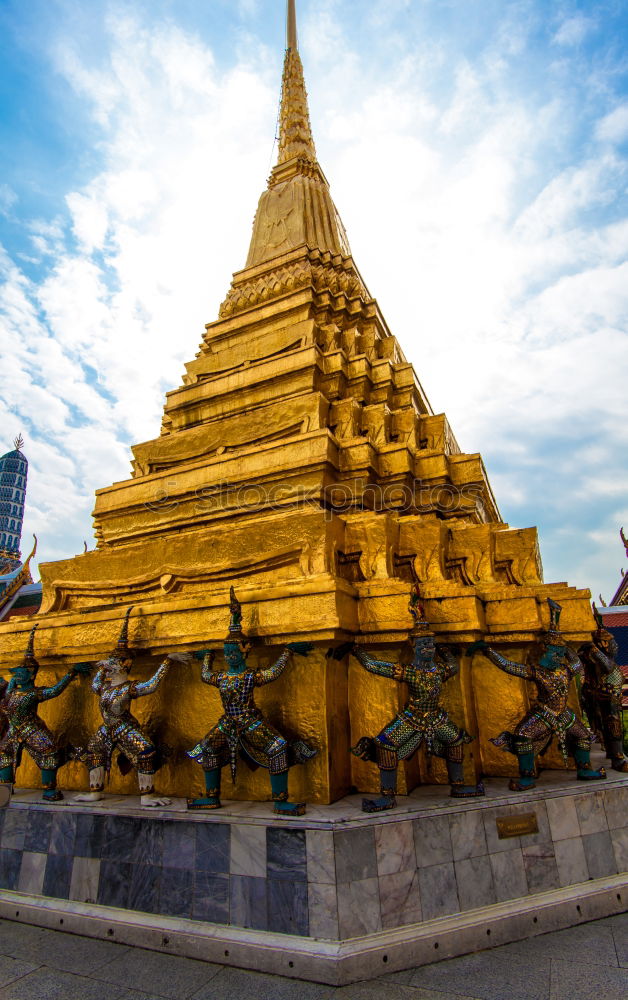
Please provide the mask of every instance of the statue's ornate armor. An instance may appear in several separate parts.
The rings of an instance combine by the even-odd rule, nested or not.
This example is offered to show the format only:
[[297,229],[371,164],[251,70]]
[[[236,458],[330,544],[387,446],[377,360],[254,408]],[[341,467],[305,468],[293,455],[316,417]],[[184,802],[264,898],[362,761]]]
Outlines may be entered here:
[[199,743],[187,755],[199,763],[206,772],[230,763],[233,775],[240,750],[257,764],[268,769],[271,774],[279,774],[289,770],[288,743],[277,730],[264,719],[254,700],[254,689],[274,681],[282,674],[290,658],[290,652],[286,649],[271,668],[235,674],[211,671],[212,659],[209,655],[204,658],[201,675],[205,683],[218,688],[225,713]]
[[2,704],[2,711],[8,722],[8,730],[0,742],[0,768],[10,767],[17,768],[20,762],[22,750],[26,749],[41,770],[51,770],[59,768],[63,762],[63,756],[52,734],[37,712],[39,703],[55,698],[63,692],[74,678],[70,672],[51,687],[37,687],[24,691],[14,689],[5,695]]
[[614,658],[617,654],[617,644],[610,634],[606,633],[606,647],[602,648],[602,640],[594,638],[594,642],[583,647],[580,653],[584,663],[585,677],[582,692],[583,701],[591,726],[603,740],[608,757],[614,762],[614,767],[619,770],[628,771],[628,763],[623,752],[622,691],[623,679],[621,671]]
[[515,754],[529,753],[542,754],[548,747],[554,735],[558,738],[559,747],[566,762],[568,749],[590,750],[591,735],[585,725],[567,705],[569,690],[573,676],[582,672],[582,664],[574,652],[567,649],[564,665],[555,669],[548,669],[538,664],[520,664],[510,660],[488,647],[484,651],[484,655],[504,672],[534,683],[537,689],[537,699],[529,711],[517,725],[512,733],[505,731],[491,741],[494,745],[505,748]]
[[110,770],[113,751],[117,748],[141,774],[154,774],[156,769],[156,748],[153,742],[143,733],[139,722],[130,711],[131,700],[155,693],[168,670],[167,663],[163,663],[149,680],[142,682],[133,681],[110,687],[105,682],[105,666],[100,666],[92,681],[92,688],[99,698],[99,707],[104,722],[89,741],[85,756],[85,760],[91,770],[100,767]]
[[[396,761],[409,758],[425,742],[427,753],[450,760],[462,761],[463,745],[473,741],[473,737],[453,723],[440,703],[443,684],[458,673],[459,663],[446,647],[439,647],[434,660],[434,667],[430,671],[409,665],[397,665],[373,659],[363,648],[355,647],[354,654],[361,664],[371,673],[407,683],[410,691],[410,698],[406,705],[372,742],[373,753],[368,755],[385,768],[386,757],[390,757],[390,767],[396,766]],[[363,738],[353,750],[363,757],[368,745],[368,738]]]

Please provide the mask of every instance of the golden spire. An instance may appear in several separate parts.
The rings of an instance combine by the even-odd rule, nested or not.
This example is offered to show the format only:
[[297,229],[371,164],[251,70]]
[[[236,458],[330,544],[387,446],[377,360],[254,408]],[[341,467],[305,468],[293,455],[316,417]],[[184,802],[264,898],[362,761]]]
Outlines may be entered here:
[[[344,228],[331,198],[328,183],[318,162],[310,122],[303,70],[298,48],[295,0],[287,0],[286,45],[279,122],[278,159],[269,179],[268,188],[261,196],[253,228],[253,233],[246,267],[255,267],[301,247],[349,257],[351,253]],[[223,307],[228,311],[232,308],[231,293]]]
[[316,162],[316,152],[310,123],[307,98],[302,65],[298,50],[295,0],[288,0],[287,21],[287,46],[284,65],[279,130],[279,151],[278,164],[282,164],[294,158],[304,157],[311,162]]
[[288,0],[287,7],[287,48],[289,49],[298,50],[296,11],[296,0]]

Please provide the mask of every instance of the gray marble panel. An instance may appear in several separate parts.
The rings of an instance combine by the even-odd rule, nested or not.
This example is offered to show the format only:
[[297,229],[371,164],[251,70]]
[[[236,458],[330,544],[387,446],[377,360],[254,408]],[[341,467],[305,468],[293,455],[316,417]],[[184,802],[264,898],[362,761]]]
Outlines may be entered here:
[[379,879],[375,877],[350,882],[338,884],[338,910],[340,939],[348,939],[378,932],[382,929],[379,892]]
[[75,856],[90,858],[100,858],[102,854],[103,841],[105,833],[106,816],[86,812],[77,814],[76,821],[76,829],[74,847]]
[[268,930],[267,904],[267,882],[265,878],[233,875],[230,878],[230,921],[232,925],[259,930]]
[[4,848],[0,848],[0,888],[14,890],[17,888],[21,864],[22,855],[23,851]]
[[127,905],[128,909],[138,911],[150,913],[160,913],[159,907],[160,895],[161,866],[142,864],[132,864]]
[[453,814],[450,818],[450,831],[454,862],[455,861],[486,855],[488,851],[482,813],[480,809]]
[[464,911],[496,903],[496,895],[491,864],[488,855],[479,857],[474,857],[455,862],[455,871],[460,909]]
[[433,866],[419,870],[419,887],[423,919],[428,920],[456,913],[460,910],[455,873],[453,862]]
[[309,931],[311,938],[338,940],[339,931],[338,908],[336,886],[328,883],[310,883],[308,885]]
[[516,848],[521,846],[521,839],[517,837],[500,839],[497,826],[497,819],[506,817],[522,812],[521,808],[517,807],[506,807],[502,808],[486,808],[482,810],[488,853],[491,855],[502,852],[508,852]]
[[230,866],[230,852],[231,830],[229,825],[221,823],[196,823],[196,870],[216,874],[228,874]]
[[611,836],[609,830],[597,833],[583,836],[582,840],[590,878],[594,879],[616,874],[617,869]]
[[558,888],[560,884],[554,849],[552,845],[548,844],[535,844],[523,847],[522,850],[529,894],[533,894]]
[[192,906],[193,872],[172,868],[162,868],[161,876],[159,912],[164,915],[190,918]]
[[305,881],[307,877],[306,831],[278,827],[268,827],[267,832],[267,870],[268,878]]
[[54,812],[50,833],[49,854],[56,855],[73,856],[74,849],[77,815],[71,812]]
[[102,841],[102,858],[112,860],[123,859],[127,860],[132,856],[136,839],[138,835],[141,823],[140,819],[133,817],[108,814],[105,818],[104,831]]
[[53,817],[53,813],[46,811],[35,809],[28,811],[28,824],[25,831],[24,844],[24,850],[37,853],[48,853],[50,842],[50,836]]
[[160,866],[162,865],[163,825],[161,821],[148,818],[141,820],[136,832],[136,838],[131,853],[123,858],[134,864]]
[[273,932],[303,936],[309,936],[308,884],[304,881],[289,881],[282,879],[268,878],[267,883],[268,930]]
[[306,838],[307,868],[308,883],[335,884],[336,880],[335,858],[333,832],[325,830],[308,830]]
[[335,833],[334,838],[336,857],[336,869],[338,883],[347,883],[359,881],[377,876],[377,861],[375,847],[374,828],[370,826]]
[[554,844],[554,847],[561,888],[589,880],[589,874],[583,844],[581,837],[577,836],[569,839],[560,840]]
[[626,826],[628,811],[628,784],[622,787],[610,788],[603,792],[603,797],[608,826],[612,830]]
[[611,837],[618,873],[628,872],[628,825],[622,829],[615,829],[611,830]]
[[552,843],[552,837],[546,805],[544,801],[538,800],[521,806],[518,810],[513,810],[513,815],[518,815],[528,813],[534,813],[537,819],[538,833],[521,835],[520,839],[522,848],[533,846],[544,846]]
[[29,823],[29,811],[27,810],[9,808],[5,815],[4,824],[2,834],[2,847],[6,849],[16,850],[20,851],[24,849],[25,837],[26,830]]
[[499,852],[490,856],[496,898],[497,902],[526,897],[528,893],[528,888],[521,847],[515,847],[508,851]]
[[206,921],[225,925],[229,923],[230,902],[229,897],[229,877],[225,875],[216,875],[203,871],[197,871],[194,876],[192,910],[192,919]]
[[232,875],[248,876],[266,878],[266,830],[264,826],[244,825],[238,825],[234,824],[231,831],[231,842],[230,871]]
[[576,797],[575,802],[580,828],[582,834],[592,834],[605,831],[608,827],[604,805],[604,793],[598,789],[594,790],[590,785],[590,790],[586,793]]
[[69,898],[81,902],[96,903],[98,898],[98,889],[100,874],[100,859],[87,857],[75,857],[73,864]]
[[416,869],[412,871],[404,871],[384,876],[379,878],[379,887],[382,925],[384,929],[392,929],[398,927],[420,922],[422,918],[422,912],[419,888],[419,875]]
[[22,860],[19,877],[18,890],[23,893],[39,895],[43,894],[43,887],[47,858],[47,854],[43,853],[34,853],[23,851]]
[[97,902],[102,905],[125,909],[127,905],[131,872],[131,864],[124,862],[103,860],[100,867]]
[[196,849],[196,828],[198,824],[182,821],[168,821],[163,823],[162,857],[164,866],[171,868],[181,868],[191,870],[195,869]]
[[414,871],[416,867],[416,857],[412,821],[400,821],[402,822],[382,824],[375,827],[375,842],[378,873],[380,877],[401,872]]
[[413,820],[413,825],[417,863],[418,868],[435,866],[453,861],[453,856],[448,815]]
[[62,854],[48,854],[42,891],[45,896],[62,899],[69,899],[73,860],[70,856]]
[[556,842],[580,836],[580,830],[574,797],[563,797],[547,800],[546,804],[552,839]]

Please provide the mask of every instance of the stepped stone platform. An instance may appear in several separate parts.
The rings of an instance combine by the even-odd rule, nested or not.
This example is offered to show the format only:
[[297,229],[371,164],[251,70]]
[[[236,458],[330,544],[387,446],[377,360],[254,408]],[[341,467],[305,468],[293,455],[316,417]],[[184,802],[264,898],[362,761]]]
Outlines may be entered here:
[[111,796],[89,807],[69,800],[55,805],[42,804],[36,791],[17,791],[1,818],[0,863],[0,917],[244,968],[340,985],[494,946],[628,910],[628,777],[612,773],[604,783],[583,784],[570,772],[546,771],[530,793],[509,793],[504,779],[489,779],[485,800],[452,801],[447,787],[425,786],[400,799],[396,811],[372,816],[360,812],[361,796],[351,796],[328,807],[310,807],[305,817],[289,821],[272,815],[270,803],[228,802],[216,813],[187,813],[184,799],[156,812],[139,809],[139,799]]

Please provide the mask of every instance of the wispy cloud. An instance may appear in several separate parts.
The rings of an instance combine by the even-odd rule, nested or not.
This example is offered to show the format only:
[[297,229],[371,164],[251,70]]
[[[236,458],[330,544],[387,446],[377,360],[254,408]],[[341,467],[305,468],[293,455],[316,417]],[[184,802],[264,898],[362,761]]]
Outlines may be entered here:
[[[444,5],[369,2],[358,23],[343,0],[322,0],[301,10],[301,38],[318,149],[360,267],[438,411],[445,409],[465,450],[484,452],[504,516],[514,525],[540,524],[547,577],[611,592],[622,553],[615,534],[627,511],[619,485],[628,447],[624,405],[628,362],[628,212],[625,207],[627,99],[618,89],[620,76],[602,42],[584,66],[581,48],[600,36],[599,25],[568,10],[547,29],[536,0],[489,6],[490,19],[471,45],[459,23],[468,15],[463,0]],[[99,161],[88,180],[65,193],[62,209],[51,219],[23,220],[31,240],[28,260],[6,253],[0,257],[3,365],[0,375],[0,417],[10,439],[21,428],[32,464],[29,522],[42,536],[44,559],[78,551],[88,534],[93,490],[128,475],[129,443],[157,435],[164,392],[178,384],[184,361],[194,356],[206,322],[214,318],[233,271],[244,263],[256,201],[268,171],[277,103],[281,24],[274,57],[262,44],[226,53],[217,34],[209,38],[132,3],[109,7],[99,45],[87,51],[64,29],[49,41],[58,76],[69,85],[95,131]],[[255,15],[257,4],[243,3],[233,17]]]

